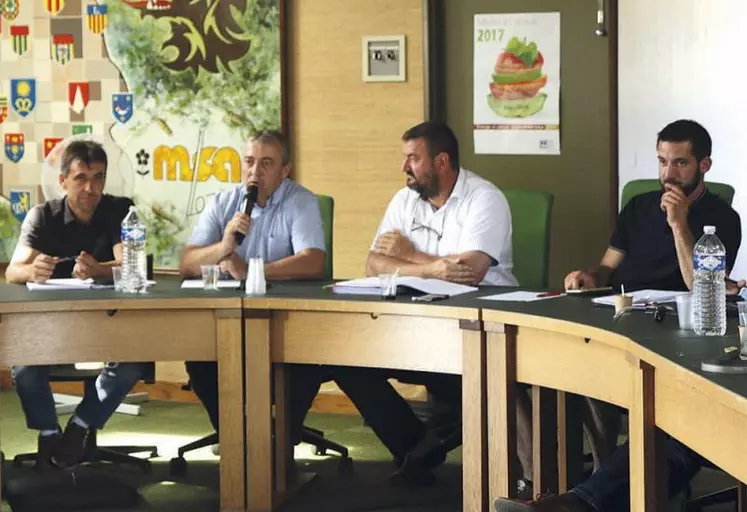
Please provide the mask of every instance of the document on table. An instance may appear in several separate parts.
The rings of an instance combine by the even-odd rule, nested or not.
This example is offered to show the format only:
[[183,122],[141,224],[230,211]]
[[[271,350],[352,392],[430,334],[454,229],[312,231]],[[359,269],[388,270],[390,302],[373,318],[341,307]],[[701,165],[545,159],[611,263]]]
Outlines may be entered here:
[[477,297],[482,300],[516,302],[529,302],[566,296],[561,292],[543,292],[521,291],[514,291],[480,297]]
[[[397,277],[397,286],[403,286],[428,294],[441,294],[451,296],[455,296],[479,290],[478,288],[436,279],[427,279],[409,276]],[[368,277],[364,278],[336,283],[332,286],[333,292],[341,294],[378,295],[381,293],[378,277]]]
[[[183,281],[181,285],[181,289],[204,289],[204,284],[202,279],[189,279]],[[239,289],[241,285],[241,281],[237,280],[218,280],[217,284],[219,289]]]
[[58,278],[54,279],[50,279],[44,282],[39,283],[35,282],[26,282],[27,290],[36,291],[61,290],[88,290],[96,288],[97,289],[113,289],[115,285],[96,284],[93,279],[82,280],[75,278]]
[[[663,303],[675,301],[677,296],[689,293],[685,291],[655,290],[646,289],[630,293],[625,294],[633,296],[633,307],[642,307],[649,303]],[[601,297],[593,298],[592,301],[595,305],[615,306],[615,295],[610,295]]]

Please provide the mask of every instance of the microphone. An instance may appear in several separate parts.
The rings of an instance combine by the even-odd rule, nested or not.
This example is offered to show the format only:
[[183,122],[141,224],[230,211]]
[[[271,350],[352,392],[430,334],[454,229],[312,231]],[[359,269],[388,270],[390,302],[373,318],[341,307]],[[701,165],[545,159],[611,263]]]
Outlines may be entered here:
[[[243,202],[241,206],[241,211],[250,217],[253,209],[257,200],[258,194],[258,189],[256,185],[252,185],[247,188],[245,194]],[[234,237],[239,245],[243,242],[245,238],[245,234],[236,232]]]

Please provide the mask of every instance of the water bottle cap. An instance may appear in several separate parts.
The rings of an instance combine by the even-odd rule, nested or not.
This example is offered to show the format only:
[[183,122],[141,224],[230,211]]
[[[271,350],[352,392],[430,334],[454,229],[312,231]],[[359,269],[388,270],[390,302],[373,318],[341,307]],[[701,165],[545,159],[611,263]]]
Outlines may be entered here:
[[716,232],[716,227],[714,226],[704,226],[703,230],[704,232],[704,234],[715,234]]

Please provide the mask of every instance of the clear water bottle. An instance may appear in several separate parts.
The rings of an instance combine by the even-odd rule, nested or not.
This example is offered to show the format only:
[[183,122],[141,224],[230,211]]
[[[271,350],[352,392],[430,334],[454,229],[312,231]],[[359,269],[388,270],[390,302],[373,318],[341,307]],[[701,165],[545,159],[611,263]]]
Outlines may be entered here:
[[129,211],[121,225],[121,239],[123,246],[121,285],[122,291],[126,293],[138,293],[145,292],[147,288],[147,266],[146,243],[146,227],[139,219],[134,206],[130,206]]
[[704,234],[697,242],[693,250],[694,276],[692,305],[693,309],[693,326],[695,333],[699,335],[716,336],[724,335],[726,328],[726,293],[725,286],[726,254],[725,247],[715,234],[716,230],[714,226],[704,226]]

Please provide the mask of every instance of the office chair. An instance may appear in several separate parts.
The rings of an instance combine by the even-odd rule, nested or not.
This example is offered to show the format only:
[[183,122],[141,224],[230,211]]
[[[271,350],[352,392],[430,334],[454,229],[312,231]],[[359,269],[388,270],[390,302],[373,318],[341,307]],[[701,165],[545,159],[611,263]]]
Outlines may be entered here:
[[[660,183],[658,179],[641,179],[629,181],[624,187],[621,196],[620,209],[622,210],[632,198],[643,193],[660,190]],[[731,206],[735,192],[731,185],[713,182],[706,182],[706,186],[708,191],[714,194],[726,202]]]
[[[552,193],[545,191],[510,189],[502,189],[511,210],[513,232],[512,237],[513,259],[514,264],[513,273],[522,287],[531,287],[546,288],[549,280],[549,261],[551,214],[554,198]],[[449,396],[449,384],[440,390],[431,388],[427,385],[432,412],[426,423],[430,431],[436,434],[440,441],[439,448],[449,452],[462,444],[462,431],[460,397]]]
[[[315,455],[324,456],[329,451],[339,453],[338,471],[342,474],[349,474],[352,470],[352,461],[347,448],[326,438],[323,432],[309,427],[303,427],[301,441],[315,446]],[[333,256],[332,250],[333,244],[334,199],[328,196],[318,195],[318,200],[322,218],[325,243],[325,280],[332,280]],[[217,433],[213,433],[179,448],[177,457],[170,460],[170,475],[175,476],[182,476],[186,473],[188,464],[184,456],[188,452],[219,443],[219,437]],[[190,389],[189,384],[183,387],[186,390]]]
[[[90,428],[87,443],[87,454],[85,462],[108,462],[120,464],[128,464],[136,466],[145,473],[150,473],[152,468],[149,460],[132,456],[131,454],[150,452],[149,458],[158,457],[157,446],[97,446],[97,432],[96,428]],[[64,365],[60,366],[53,366],[50,370],[50,382],[83,382],[86,393],[96,393],[95,383],[100,371],[96,370],[78,370],[72,365]],[[26,462],[35,462],[36,452],[33,453],[19,454],[13,460],[14,465],[20,467]],[[154,381],[154,370],[143,379],[150,384]]]

